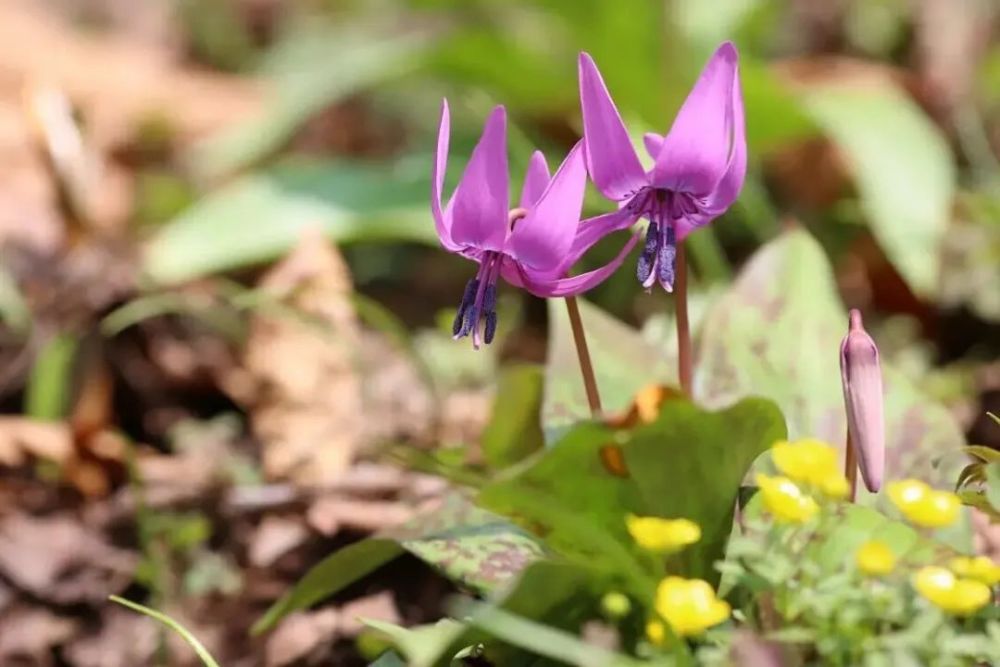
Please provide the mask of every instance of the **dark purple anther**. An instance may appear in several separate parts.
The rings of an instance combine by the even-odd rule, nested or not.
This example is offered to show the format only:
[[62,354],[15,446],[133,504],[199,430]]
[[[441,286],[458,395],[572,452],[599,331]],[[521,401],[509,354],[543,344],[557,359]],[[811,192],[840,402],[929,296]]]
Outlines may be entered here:
[[479,285],[479,279],[473,278],[467,282],[460,305],[457,311],[453,324],[453,336],[460,337],[467,335],[469,330],[471,330],[471,324],[467,326],[467,322],[470,318],[465,317],[467,314],[474,302]]

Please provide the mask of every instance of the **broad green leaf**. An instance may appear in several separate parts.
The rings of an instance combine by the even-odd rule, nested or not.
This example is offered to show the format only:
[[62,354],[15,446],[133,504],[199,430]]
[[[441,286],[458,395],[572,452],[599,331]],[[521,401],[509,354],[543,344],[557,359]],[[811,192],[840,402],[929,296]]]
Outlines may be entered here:
[[188,161],[199,174],[211,179],[248,167],[283,147],[307,120],[325,108],[357,92],[406,74],[417,66],[425,40],[416,34],[402,35],[383,26],[353,23],[337,27],[314,19],[294,23],[262,65],[263,73],[271,77],[276,89],[269,106],[257,117],[210,138],[195,147]]
[[308,607],[333,594],[407,551],[442,571],[444,575],[458,583],[478,591],[488,591],[508,581],[528,564],[542,555],[542,548],[528,534],[499,517],[472,505],[459,494],[447,498],[440,508],[373,537],[350,545],[332,554],[313,567],[286,595],[276,602],[252,628],[254,634],[268,630],[289,613]]
[[[680,554],[673,563],[680,573],[718,581],[712,564],[721,557],[732,526],[732,517],[740,484],[755,458],[786,433],[782,418],[774,403],[761,399],[747,399],[726,410],[710,413],[684,400],[667,400],[656,422],[636,428],[631,434],[615,434],[601,424],[585,423],[571,430],[565,437],[516,474],[485,486],[478,501],[495,511],[521,519],[543,536],[548,547],[596,567],[606,567],[634,580],[642,577],[631,572],[628,554],[638,552],[625,528],[626,513],[690,519],[702,526],[702,540]],[[617,448],[624,466],[607,466],[609,451]],[[610,536],[611,544],[600,542],[601,536]],[[650,576],[663,574],[656,567]],[[591,530],[590,537],[579,527]]]
[[386,651],[372,663],[370,663],[369,667],[407,667],[407,663],[403,661],[399,654],[394,651]]
[[853,170],[862,205],[876,238],[902,276],[918,296],[932,296],[938,285],[941,244],[949,221],[956,180],[954,159],[945,139],[930,119],[903,93],[887,84],[880,87],[870,86],[862,89],[812,88],[803,97],[806,109],[844,153]]
[[995,510],[1000,511],[1000,461],[996,461],[985,466],[985,497],[990,504]]
[[409,667],[431,667],[446,650],[465,630],[465,625],[447,617],[435,623],[411,628],[407,628],[388,622],[372,619],[360,618],[363,623],[385,635],[400,652],[406,656]]
[[220,667],[208,651],[194,635],[174,619],[160,612],[123,598],[112,595],[109,600],[150,617],[158,621],[178,634],[189,644],[206,667]]
[[843,505],[835,526],[829,530],[817,548],[813,550],[813,556],[821,567],[832,570],[843,568],[844,563],[852,560],[856,551],[868,540],[877,540],[885,543],[896,555],[921,560],[926,558],[933,553],[930,542],[916,550],[922,539],[913,528],[901,522],[889,518],[872,508],[858,505]]
[[[643,386],[654,383],[675,383],[676,365],[661,348],[646,342],[640,332],[628,326],[586,301],[577,299],[604,411],[611,414],[626,409],[635,393]],[[572,423],[590,417],[581,372],[565,303],[560,299],[549,299],[548,306],[550,331],[545,376],[545,390],[542,413],[542,422],[547,436]]]
[[426,174],[414,169],[406,173],[349,163],[292,162],[263,173],[242,178],[203,199],[160,229],[147,246],[143,262],[144,271],[155,283],[174,283],[277,258],[292,248],[306,229],[317,228],[338,243],[361,241],[410,241],[436,243],[436,236],[426,205],[428,183]]
[[544,436],[541,429],[541,409],[543,382],[542,369],[534,365],[520,364],[501,368],[491,418],[482,435],[481,446],[487,462],[492,468],[503,468],[518,462],[544,446]]
[[[790,438],[818,437],[842,448],[846,426],[839,366],[839,344],[847,329],[847,317],[838,295],[829,263],[818,243],[805,231],[793,229],[763,247],[749,261],[727,294],[715,304],[704,320],[696,353],[694,392],[697,398],[709,406],[722,406],[749,395],[763,395],[777,402],[786,418]],[[948,410],[924,396],[905,377],[883,361],[886,432],[886,479],[915,476],[949,488],[959,472],[956,466],[933,467],[933,460],[962,446],[964,437]]]
[[70,334],[56,334],[40,350],[31,371],[26,389],[24,411],[26,416],[43,420],[55,420],[63,418],[67,412],[73,387],[73,369],[78,347],[78,340]]

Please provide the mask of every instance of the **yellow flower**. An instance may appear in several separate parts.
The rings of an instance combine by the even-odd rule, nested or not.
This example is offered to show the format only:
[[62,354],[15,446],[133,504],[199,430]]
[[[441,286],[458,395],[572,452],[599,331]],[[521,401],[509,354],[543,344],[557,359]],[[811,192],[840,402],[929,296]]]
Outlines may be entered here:
[[664,624],[657,620],[649,620],[646,625],[646,635],[653,644],[660,645],[664,643],[666,636],[666,630]]
[[819,508],[813,498],[802,492],[796,484],[786,477],[774,477],[757,473],[756,478],[766,509],[779,521],[791,523],[803,523],[809,520],[817,513]]
[[1000,583],[1000,566],[995,563],[989,557],[983,556],[974,557],[957,557],[950,560],[948,566],[957,576],[977,580],[989,586],[993,586]]
[[988,604],[992,597],[992,592],[987,585],[979,581],[956,577],[950,570],[937,566],[927,566],[920,569],[914,577],[914,586],[921,595],[933,604],[949,614],[964,616],[973,614]]
[[667,519],[656,517],[640,517],[629,514],[626,518],[626,523],[629,533],[639,546],[650,551],[665,552],[678,550],[699,541],[701,537],[700,527],[695,523],[686,519]]
[[824,495],[832,499],[841,499],[846,498],[849,492],[849,485],[847,480],[841,472],[837,471],[831,471],[828,475],[823,478],[817,486]]
[[656,594],[655,607],[657,612],[671,627],[676,635],[683,637],[701,634],[705,630],[726,620],[729,616],[731,610],[729,604],[717,598],[715,592],[708,582],[698,579],[687,579],[671,576],[665,578],[659,583]]
[[887,484],[887,492],[890,499],[909,521],[920,526],[932,528],[942,527],[952,524],[958,516],[961,505],[959,498],[953,493],[935,490],[922,481],[910,479]]
[[870,576],[879,576],[891,573],[896,564],[896,557],[890,548],[884,542],[873,540],[864,543],[858,550],[855,555],[856,564],[863,573]]
[[827,444],[815,439],[803,439],[794,442],[780,441],[774,444],[771,449],[772,460],[780,472],[796,482],[804,483],[816,486],[821,486],[830,473],[836,473],[838,468],[838,459],[836,449]]

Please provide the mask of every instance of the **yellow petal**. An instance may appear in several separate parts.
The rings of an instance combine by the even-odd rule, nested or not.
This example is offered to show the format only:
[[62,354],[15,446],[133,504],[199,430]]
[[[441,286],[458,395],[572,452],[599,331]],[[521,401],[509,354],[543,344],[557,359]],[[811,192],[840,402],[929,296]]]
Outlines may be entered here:
[[700,527],[695,523],[687,519],[666,519],[658,517],[640,517],[629,514],[626,518],[626,525],[629,532],[635,542],[644,549],[660,552],[674,551],[699,541],[701,537]]
[[896,558],[893,552],[884,542],[872,540],[864,543],[858,550],[855,556],[856,564],[861,572],[870,576],[882,576],[892,572],[896,564]]

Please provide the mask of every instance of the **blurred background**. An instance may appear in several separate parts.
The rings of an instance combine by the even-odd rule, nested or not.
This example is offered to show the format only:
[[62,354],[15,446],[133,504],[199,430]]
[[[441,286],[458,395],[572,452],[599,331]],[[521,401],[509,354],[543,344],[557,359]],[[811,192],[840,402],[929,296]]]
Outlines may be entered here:
[[[771,367],[766,345],[835,363],[844,305],[861,308],[891,370],[890,383],[920,397],[901,418],[906,442],[1000,445],[1000,429],[986,414],[1000,410],[1000,9],[997,0],[714,0],[1,0],[0,16],[0,665],[188,665],[190,653],[147,621],[104,601],[113,592],[144,602],[183,621],[225,665],[363,664],[377,649],[356,620],[357,615],[411,624],[437,619],[450,586],[414,559],[401,559],[313,612],[293,616],[268,637],[246,639],[251,623],[320,557],[365,535],[401,523],[442,494],[434,466],[481,461],[480,433],[502,431],[508,405],[496,397],[496,379],[520,396],[541,392],[533,371],[516,371],[570,356],[569,381],[578,382],[565,334],[539,299],[504,289],[499,340],[482,352],[450,339],[450,323],[472,266],[438,248],[428,204],[430,168],[441,97],[452,103],[452,137],[447,188],[452,187],[492,104],[504,103],[511,115],[510,157],[517,183],[535,146],[555,165],[580,135],[575,58],[581,49],[593,54],[632,133],[665,132],[705,60],[721,40],[733,39],[740,49],[751,163],[744,194],[730,212],[689,240],[700,365],[712,373],[722,353],[747,345],[743,363],[761,363],[740,381],[791,410],[808,404],[822,375]],[[592,310],[595,356],[622,354],[644,371],[640,348],[670,354],[672,300],[637,289],[632,260],[587,298],[621,323]],[[771,268],[789,230],[807,230],[822,250],[800,258],[795,280]],[[761,323],[736,309],[786,289],[798,294],[794,309],[777,304]],[[617,408],[648,378],[638,372],[611,388],[605,402]],[[1000,540],[982,524],[972,543],[982,551],[1000,550]],[[700,376],[706,398],[730,397],[716,378]],[[824,420],[803,409],[790,419],[806,432]],[[609,240],[585,260],[595,266],[619,247]],[[822,321],[832,345],[822,346],[808,323]],[[604,212],[608,205],[590,191],[588,213]],[[404,444],[410,466],[397,466]]]

